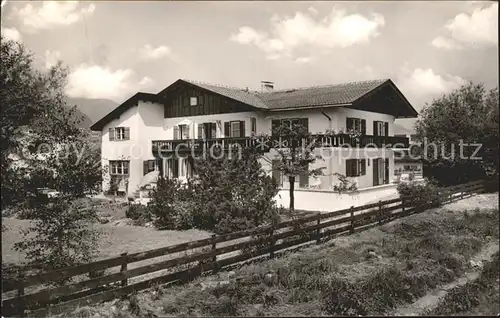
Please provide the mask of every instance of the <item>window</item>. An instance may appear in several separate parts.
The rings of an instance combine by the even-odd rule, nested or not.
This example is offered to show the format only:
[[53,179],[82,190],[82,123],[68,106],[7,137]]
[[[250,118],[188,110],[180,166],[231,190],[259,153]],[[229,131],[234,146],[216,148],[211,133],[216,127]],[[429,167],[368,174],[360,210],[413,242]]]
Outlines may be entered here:
[[291,128],[295,125],[302,125],[308,132],[308,118],[294,118],[292,119],[282,119],[272,120],[272,134],[276,134],[276,130],[281,126],[287,126]]
[[109,140],[112,141],[125,140],[129,140],[130,138],[130,128],[128,127],[115,127],[109,129]]
[[241,131],[240,122],[231,122],[231,134],[230,132],[231,137],[241,137]]
[[362,134],[366,134],[366,120],[358,118],[353,118],[347,117],[346,120],[346,130],[349,131],[353,130],[361,133]]
[[366,159],[347,159],[346,162],[346,176],[349,177],[354,177],[366,175]]
[[110,161],[110,174],[113,175],[128,175],[129,173],[129,161]]
[[224,125],[224,137],[234,137],[236,138],[245,136],[245,122],[243,121],[232,121],[230,122],[225,122]]
[[376,136],[388,136],[388,132],[389,128],[388,126],[388,122],[376,121],[374,121],[373,131],[373,135]]
[[251,132],[252,134],[256,134],[256,119],[257,118],[253,117],[251,119]]
[[145,161],[144,162],[143,171],[143,175],[145,175],[150,172],[158,170],[158,162],[155,160],[147,160]]
[[216,123],[201,123],[203,124],[198,124],[198,129],[197,133],[198,139],[211,139],[216,138],[216,132],[217,128]]
[[174,140],[182,140],[189,139],[189,126],[184,124],[185,125],[182,125],[174,126]]
[[190,106],[197,106],[198,104],[198,98],[196,97],[190,97]]

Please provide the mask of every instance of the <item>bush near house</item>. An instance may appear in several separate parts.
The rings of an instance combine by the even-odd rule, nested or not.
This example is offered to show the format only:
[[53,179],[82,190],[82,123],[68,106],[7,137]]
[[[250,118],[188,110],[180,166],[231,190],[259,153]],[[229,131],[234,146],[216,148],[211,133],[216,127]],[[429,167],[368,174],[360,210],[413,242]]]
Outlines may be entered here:
[[407,182],[400,182],[397,187],[397,190],[401,197],[411,197],[413,202],[417,205],[424,204],[431,201],[433,206],[438,206],[440,205],[438,193],[438,187],[432,182],[428,180],[424,182],[412,181]]
[[195,228],[212,231],[216,233],[225,233],[248,229],[278,220],[278,212],[274,199],[278,191],[277,183],[263,171],[258,161],[259,155],[249,150],[243,150],[240,159],[237,153],[230,155],[226,154],[219,160],[217,155],[199,159],[195,162],[196,170],[196,175],[183,184],[176,180],[159,178],[156,189],[151,192],[149,210],[154,217],[155,227],[169,229],[180,229]]

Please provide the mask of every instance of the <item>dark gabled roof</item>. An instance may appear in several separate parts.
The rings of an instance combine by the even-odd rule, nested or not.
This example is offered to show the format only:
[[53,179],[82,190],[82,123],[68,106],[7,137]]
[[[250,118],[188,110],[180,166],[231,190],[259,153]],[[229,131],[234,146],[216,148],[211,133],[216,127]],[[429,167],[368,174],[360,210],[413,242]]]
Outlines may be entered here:
[[283,109],[307,107],[320,106],[330,106],[349,105],[389,80],[385,79],[375,80],[359,82],[353,82],[334,85],[321,86],[275,91],[264,93],[258,93],[258,95],[268,107],[270,109]]
[[137,105],[138,101],[160,102],[158,99],[156,94],[139,92],[134,95],[125,101],[98,121],[91,126],[91,130],[101,131],[107,123],[114,119],[118,117],[124,112],[133,106]]
[[221,95],[257,108],[267,109],[268,107],[259,97],[256,93],[243,89],[225,86],[203,83],[184,79],[181,80],[215,93]]
[[90,127],[93,130],[102,130],[105,124],[117,116],[130,107],[136,104],[138,100],[152,101],[161,103],[162,97],[167,91],[174,90],[184,84],[192,85],[248,105],[260,109],[271,111],[286,110],[308,108],[338,106],[350,106],[366,97],[377,93],[380,89],[390,87],[398,99],[398,106],[404,107],[404,110],[395,112],[396,115],[400,113],[405,113],[406,117],[416,117],[418,113],[416,111],[390,79],[383,79],[345,83],[333,85],[309,87],[293,89],[279,90],[268,92],[258,92],[245,89],[224,86],[204,83],[183,79],[179,79],[167,87],[157,94],[141,93],[137,93],[100,120]]

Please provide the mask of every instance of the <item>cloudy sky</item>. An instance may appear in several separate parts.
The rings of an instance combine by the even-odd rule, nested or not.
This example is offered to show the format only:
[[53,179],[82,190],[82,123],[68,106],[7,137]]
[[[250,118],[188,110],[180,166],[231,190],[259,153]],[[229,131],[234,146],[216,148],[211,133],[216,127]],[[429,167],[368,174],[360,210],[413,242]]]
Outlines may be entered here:
[[484,82],[488,87],[498,86],[498,4],[494,2],[468,1],[404,2],[389,1],[385,2],[284,2],[131,2],[111,2],[15,1],[9,0],[2,6],[2,36],[21,41],[34,52],[40,67],[48,67],[61,59],[71,70],[66,91],[72,97],[107,98],[120,102],[139,91],[156,93],[179,78],[183,78],[258,90],[261,80],[274,81],[277,89],[383,78],[391,78],[418,110],[433,98],[454,89],[466,81]]

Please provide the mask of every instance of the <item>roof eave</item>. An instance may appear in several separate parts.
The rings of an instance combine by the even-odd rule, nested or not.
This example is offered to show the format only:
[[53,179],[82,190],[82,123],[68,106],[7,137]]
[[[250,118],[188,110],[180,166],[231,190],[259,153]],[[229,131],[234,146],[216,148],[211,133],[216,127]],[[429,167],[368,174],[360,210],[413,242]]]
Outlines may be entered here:
[[90,129],[93,131],[101,131],[107,123],[116,118],[131,107],[135,106],[139,101],[158,102],[160,101],[157,98],[157,94],[140,92],[138,92],[132,96],[128,99],[119,105],[91,126]]
[[330,107],[339,107],[352,106],[352,103],[345,103],[341,104],[321,104],[317,105],[299,106],[283,108],[270,108],[266,110],[273,112],[278,111],[290,111],[294,110],[313,109],[318,109]]

